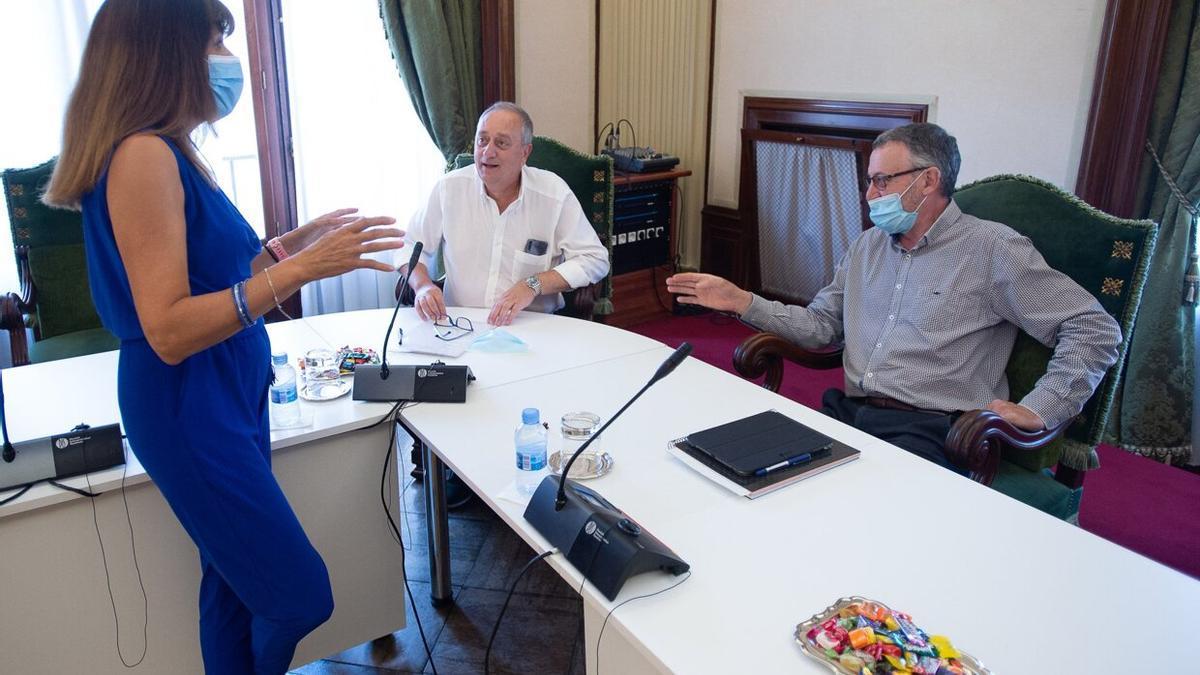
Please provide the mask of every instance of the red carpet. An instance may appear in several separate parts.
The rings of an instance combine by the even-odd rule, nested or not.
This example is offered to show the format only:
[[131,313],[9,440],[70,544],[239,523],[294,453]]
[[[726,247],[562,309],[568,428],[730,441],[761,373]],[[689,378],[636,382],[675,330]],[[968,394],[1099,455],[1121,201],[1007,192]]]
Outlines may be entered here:
[[[1101,468],[1087,473],[1081,505],[1080,525],[1083,529],[1189,575],[1200,578],[1200,476],[1108,446],[1100,446]],[[733,373],[732,354],[738,343],[754,331],[736,320],[722,315],[708,315],[666,318],[634,326],[630,330],[661,341],[673,347],[686,340],[694,345],[694,357]],[[807,406],[819,409],[821,395],[826,388],[842,385],[842,370],[814,371],[788,363],[781,394]]]

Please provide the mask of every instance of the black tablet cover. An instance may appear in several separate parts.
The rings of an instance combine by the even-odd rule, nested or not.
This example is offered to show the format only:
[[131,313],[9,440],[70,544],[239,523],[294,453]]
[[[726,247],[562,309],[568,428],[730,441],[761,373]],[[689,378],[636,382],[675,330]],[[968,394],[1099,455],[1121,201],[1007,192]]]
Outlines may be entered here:
[[774,410],[761,413],[688,435],[686,439],[687,443],[728,470],[740,476],[752,476],[760,469],[773,466],[806,453],[816,453],[830,448],[833,443],[832,439]]

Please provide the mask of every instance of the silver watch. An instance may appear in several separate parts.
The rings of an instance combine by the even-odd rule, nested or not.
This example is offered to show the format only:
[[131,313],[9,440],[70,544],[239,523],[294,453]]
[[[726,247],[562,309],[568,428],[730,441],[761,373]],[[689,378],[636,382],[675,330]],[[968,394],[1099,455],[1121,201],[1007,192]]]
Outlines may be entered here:
[[524,284],[532,290],[534,291],[536,297],[541,295],[541,287],[542,285],[536,274],[528,277],[524,280]]

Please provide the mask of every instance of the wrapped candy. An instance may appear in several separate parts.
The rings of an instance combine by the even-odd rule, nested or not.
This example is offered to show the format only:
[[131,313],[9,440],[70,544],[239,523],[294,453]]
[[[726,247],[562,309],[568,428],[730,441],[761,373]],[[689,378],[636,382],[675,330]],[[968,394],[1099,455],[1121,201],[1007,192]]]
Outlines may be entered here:
[[970,655],[960,652],[945,635],[930,636],[917,625],[909,615],[895,611],[878,602],[859,597],[844,599],[821,615],[816,616],[797,627],[797,637],[809,655],[825,661],[842,673],[881,675],[889,674],[930,675],[986,675],[989,671]]
[[853,630],[848,633],[850,644],[856,649],[861,649],[869,645],[875,644],[875,635],[873,629],[869,627],[864,627]]

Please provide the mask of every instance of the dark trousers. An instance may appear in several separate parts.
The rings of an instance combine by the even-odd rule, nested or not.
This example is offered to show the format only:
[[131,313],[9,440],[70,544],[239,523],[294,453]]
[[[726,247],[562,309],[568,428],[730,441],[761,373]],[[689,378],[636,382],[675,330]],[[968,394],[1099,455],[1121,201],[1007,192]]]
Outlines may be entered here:
[[822,412],[827,415],[957,473],[965,475],[966,471],[951,464],[945,455],[944,444],[951,427],[957,418],[959,413],[946,414],[933,412],[911,411],[874,407],[862,401],[849,398],[839,389],[828,389],[822,397]]

